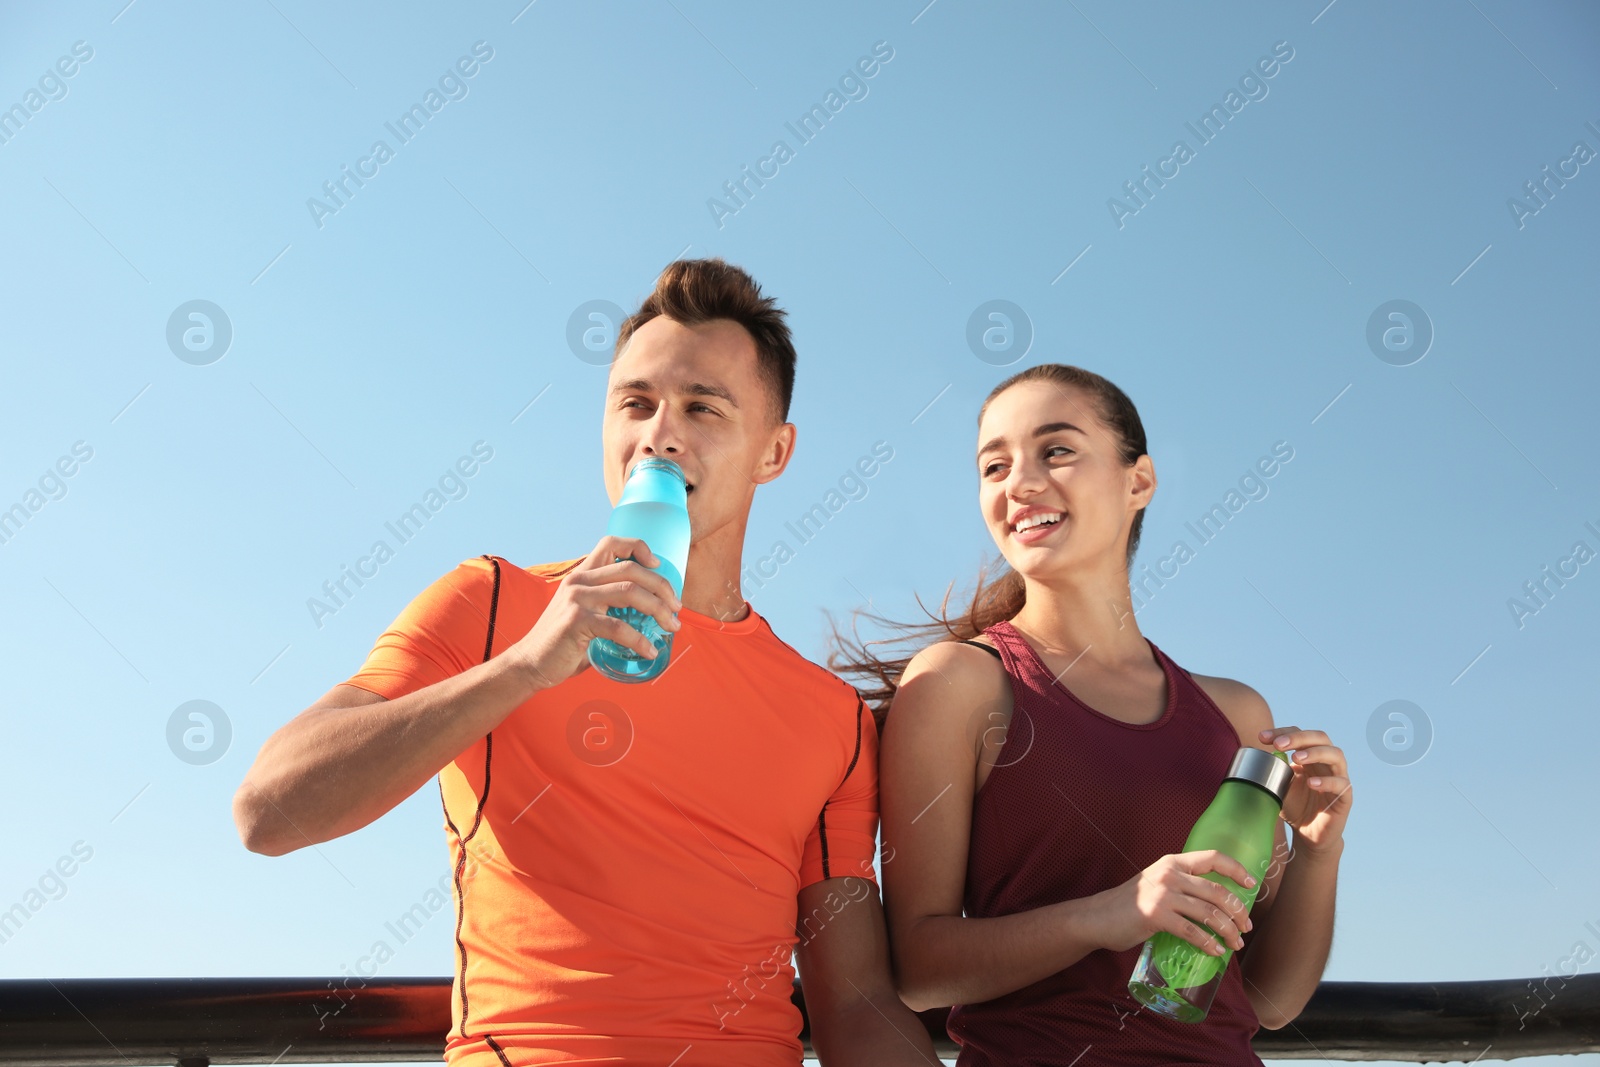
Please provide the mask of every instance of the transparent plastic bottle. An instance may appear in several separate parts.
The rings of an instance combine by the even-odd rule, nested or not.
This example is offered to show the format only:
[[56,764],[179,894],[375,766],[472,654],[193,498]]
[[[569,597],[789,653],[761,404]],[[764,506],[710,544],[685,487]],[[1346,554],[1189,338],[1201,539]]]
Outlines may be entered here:
[[[1183,847],[1184,852],[1215,849],[1239,861],[1257,881],[1248,890],[1217,871],[1202,875],[1238,896],[1248,912],[1260,890],[1273,857],[1276,821],[1293,776],[1285,753],[1242,746],[1236,754],[1214,800],[1196,822]],[[1188,942],[1162,930],[1145,943],[1129,982],[1130,994],[1156,1012],[1186,1023],[1204,1020],[1234,950],[1224,943],[1221,955],[1213,955]],[[1216,936],[1207,926],[1199,924],[1209,935]]]
[[[630,470],[620,499],[608,521],[606,534],[643,540],[659,561],[658,572],[669,581],[675,594],[681,598],[690,540],[690,524],[686,506],[686,482],[681,468],[671,460],[651,457],[640,461]],[[661,628],[653,616],[632,608],[611,607],[607,614],[622,619],[637,629],[656,647],[658,655],[651,659],[601,636],[591,640],[586,654],[593,668],[607,677],[624,682],[648,682],[661,674],[668,666],[673,634]]]

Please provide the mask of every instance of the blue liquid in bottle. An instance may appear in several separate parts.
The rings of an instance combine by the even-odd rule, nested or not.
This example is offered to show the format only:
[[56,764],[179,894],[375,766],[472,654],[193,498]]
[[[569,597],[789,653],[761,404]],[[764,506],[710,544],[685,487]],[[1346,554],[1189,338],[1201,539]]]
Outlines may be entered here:
[[[638,462],[630,471],[621,496],[608,521],[606,534],[643,540],[659,561],[658,572],[669,581],[675,594],[681,598],[690,539],[690,524],[686,506],[686,485],[682,469],[672,460],[649,458]],[[633,608],[611,607],[607,614],[622,619],[642,633],[659,652],[653,659],[601,637],[592,639],[586,653],[592,666],[604,676],[623,682],[648,682],[662,673],[668,665],[673,633],[663,630],[652,616]]]

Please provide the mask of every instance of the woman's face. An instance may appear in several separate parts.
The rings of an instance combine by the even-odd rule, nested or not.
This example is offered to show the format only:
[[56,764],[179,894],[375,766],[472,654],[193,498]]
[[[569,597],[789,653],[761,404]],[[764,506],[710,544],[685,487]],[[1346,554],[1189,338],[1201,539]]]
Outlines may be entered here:
[[1148,456],[1129,468],[1121,462],[1116,434],[1099,419],[1090,393],[1043,379],[1015,384],[991,401],[980,422],[977,458],[980,508],[992,537],[1012,570],[1035,578],[1103,563],[1123,569],[1127,534],[1136,510],[1147,504],[1156,484]]

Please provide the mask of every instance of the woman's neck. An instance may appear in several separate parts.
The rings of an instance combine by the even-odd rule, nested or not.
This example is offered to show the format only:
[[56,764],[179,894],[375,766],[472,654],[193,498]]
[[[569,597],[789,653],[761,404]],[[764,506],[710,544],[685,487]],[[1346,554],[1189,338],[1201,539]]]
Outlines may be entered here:
[[1149,649],[1135,619],[1129,587],[1124,575],[1083,581],[1070,578],[1036,580],[1025,576],[1026,603],[1011,620],[1013,626],[1048,651],[1074,659],[1090,652],[1092,660],[1109,664],[1148,657]]

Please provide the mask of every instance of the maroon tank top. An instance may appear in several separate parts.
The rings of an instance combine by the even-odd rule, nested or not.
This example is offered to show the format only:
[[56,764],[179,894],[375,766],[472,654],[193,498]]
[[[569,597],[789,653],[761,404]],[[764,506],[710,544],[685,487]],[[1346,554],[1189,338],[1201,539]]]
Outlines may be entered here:
[[[963,909],[971,917],[1003,916],[1090,895],[1123,883],[1166,854],[1180,852],[1194,822],[1213,799],[1241,742],[1232,724],[1192,678],[1146,638],[1166,674],[1168,698],[1163,717],[1149,724],[1122,723],[1087,706],[1056,680],[1015,627],[1002,621],[984,631],[997,648],[1012,687],[1014,709],[1004,745],[974,802]],[[1244,991],[1238,959],[1231,959],[1207,1019],[1197,1024],[1174,1021],[1144,1008],[1126,991],[1141,945],[1117,953],[1098,949],[1055,975],[988,1002],[954,1006],[946,1028],[961,1045],[958,1067],[1082,1067],[1262,1064],[1250,1045],[1259,1023]]]

